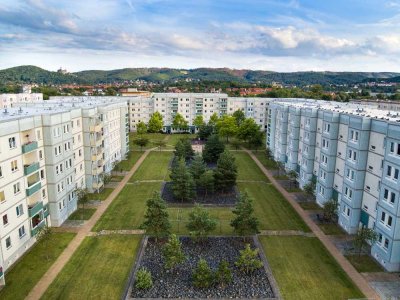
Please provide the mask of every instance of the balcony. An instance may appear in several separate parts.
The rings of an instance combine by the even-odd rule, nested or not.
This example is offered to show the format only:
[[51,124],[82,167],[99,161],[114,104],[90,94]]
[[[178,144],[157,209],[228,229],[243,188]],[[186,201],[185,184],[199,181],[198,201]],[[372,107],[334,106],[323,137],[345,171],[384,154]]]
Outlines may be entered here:
[[39,168],[39,163],[37,162],[35,163],[33,163],[29,165],[24,165],[24,175],[26,176],[38,170]]
[[35,140],[34,142],[30,142],[23,145],[22,146],[22,152],[23,154],[28,153],[32,151],[37,149],[38,148],[38,144]]
[[49,216],[49,205],[47,204],[43,206],[44,219],[45,218]]
[[103,139],[102,141],[102,139],[98,139],[96,140],[92,140],[90,141],[90,145],[93,147],[98,147],[102,146]]
[[35,193],[41,189],[41,183],[39,182],[37,183],[32,186],[27,188],[26,190],[26,194],[28,197],[33,195]]
[[39,201],[41,202],[38,202],[34,205],[30,207],[28,207],[28,211],[29,217],[31,217],[35,215],[43,209],[43,202]]
[[43,221],[39,221],[41,222],[37,224],[31,231],[31,235],[32,237],[36,236],[36,235],[40,229],[44,227],[46,224],[45,220],[41,220]]
[[92,132],[100,132],[102,131],[102,127],[101,124],[97,124],[99,125],[94,125],[89,127],[89,130]]

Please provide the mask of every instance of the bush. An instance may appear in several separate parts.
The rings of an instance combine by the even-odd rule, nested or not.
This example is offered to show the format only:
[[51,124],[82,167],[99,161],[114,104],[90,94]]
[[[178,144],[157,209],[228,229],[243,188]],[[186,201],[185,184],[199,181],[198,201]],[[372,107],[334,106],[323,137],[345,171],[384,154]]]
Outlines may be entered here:
[[215,282],[221,286],[223,288],[232,281],[232,272],[230,268],[229,267],[229,263],[225,260],[223,260],[219,265],[217,270],[215,273]]
[[246,244],[246,245],[244,250],[240,250],[240,255],[238,259],[235,263],[235,264],[242,272],[249,273],[254,271],[257,269],[261,268],[262,266],[263,265],[261,261],[258,257],[258,249],[251,250],[250,245],[251,244]]
[[214,277],[213,273],[211,269],[208,265],[205,259],[200,259],[197,266],[193,272],[192,278],[193,280],[193,284],[195,287],[202,288],[206,288],[210,287],[213,283],[214,281]]
[[135,287],[138,289],[145,290],[150,289],[153,285],[152,277],[150,272],[144,268],[140,268],[142,269],[139,269],[136,275]]

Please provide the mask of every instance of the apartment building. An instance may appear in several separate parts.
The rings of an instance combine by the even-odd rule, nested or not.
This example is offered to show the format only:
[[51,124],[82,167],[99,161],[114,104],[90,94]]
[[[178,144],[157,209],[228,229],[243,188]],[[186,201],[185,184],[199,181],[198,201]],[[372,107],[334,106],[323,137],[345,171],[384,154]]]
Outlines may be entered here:
[[339,224],[346,232],[353,234],[362,226],[373,228],[378,235],[378,240],[371,248],[373,257],[388,271],[400,271],[400,208],[399,204],[400,184],[399,174],[400,170],[400,114],[379,109],[375,106],[347,103],[341,103],[301,99],[281,99],[270,102],[268,110],[267,144],[275,159],[284,163],[287,170],[296,170],[299,175],[299,184],[302,188],[314,178],[316,182],[316,201],[321,206],[330,199],[336,199],[339,204]]
[[0,94],[0,109],[3,108],[10,108],[20,103],[25,103],[38,102],[43,101],[43,97],[42,93],[19,93],[17,94]]

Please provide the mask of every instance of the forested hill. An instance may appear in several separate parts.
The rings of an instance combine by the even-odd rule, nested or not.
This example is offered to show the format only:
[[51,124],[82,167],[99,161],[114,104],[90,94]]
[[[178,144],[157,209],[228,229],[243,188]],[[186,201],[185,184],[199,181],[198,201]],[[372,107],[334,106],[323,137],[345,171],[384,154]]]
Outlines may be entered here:
[[90,70],[73,73],[65,74],[45,70],[35,66],[19,66],[11,68],[0,70],[0,84],[17,84],[26,83],[49,84],[69,84],[73,83],[82,84],[108,83],[141,80],[157,83],[172,83],[178,80],[207,81],[223,81],[243,83],[261,83],[270,84],[274,82],[290,85],[303,86],[313,84],[329,85],[333,84],[337,85],[342,84],[354,84],[373,79],[384,79],[389,80],[393,77],[400,76],[400,73],[380,72],[375,73],[367,72],[298,72],[286,73],[266,71],[248,70],[238,70],[223,68],[176,69],[168,68],[129,68],[103,71],[101,70]]

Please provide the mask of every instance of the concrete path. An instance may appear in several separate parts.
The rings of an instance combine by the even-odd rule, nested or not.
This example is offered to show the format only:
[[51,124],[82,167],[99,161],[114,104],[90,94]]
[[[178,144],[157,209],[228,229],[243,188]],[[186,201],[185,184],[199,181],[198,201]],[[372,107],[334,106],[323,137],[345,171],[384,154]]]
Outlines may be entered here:
[[77,232],[76,236],[74,238],[53,264],[42,277],[32,290],[31,290],[26,299],[40,299],[44,293],[57,276],[85,238],[86,237],[91,234],[91,230],[109,206],[126,184],[130,178],[138,168],[147,156],[153,149],[147,149],[119,184],[107,198],[98,208],[92,216]]
[[259,234],[259,235],[272,236],[300,236],[311,237],[315,237],[315,234],[313,233],[301,231],[293,230],[262,230]]
[[282,187],[278,184],[277,180],[273,177],[272,173],[265,168],[253,153],[249,150],[245,150],[257,164],[263,172],[274,185],[287,200],[292,206],[304,221],[310,228],[315,235],[324,245],[330,253],[336,260],[343,269],[356,285],[368,299],[381,299],[378,295],[365,279],[351,264],[340,252],[331,241],[328,236],[324,234],[322,230],[312,220],[306,211],[304,211],[301,207],[296,201],[294,195],[288,192]]
[[140,235],[145,234],[145,230],[102,230],[98,232],[91,232],[87,235],[89,236],[93,236],[110,235],[114,234],[127,235]]

